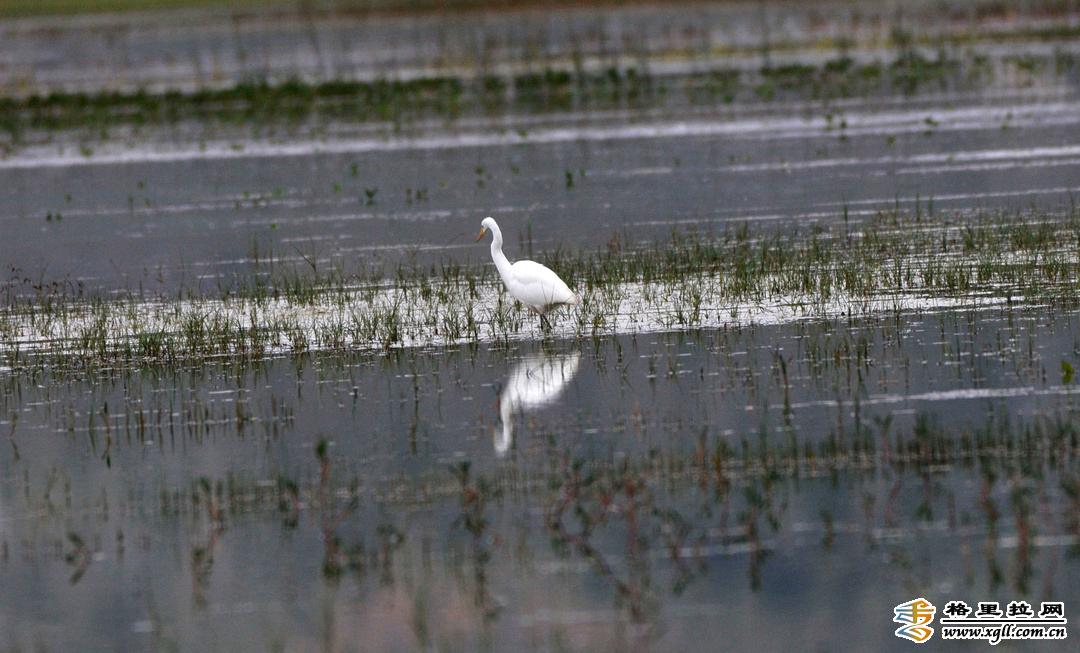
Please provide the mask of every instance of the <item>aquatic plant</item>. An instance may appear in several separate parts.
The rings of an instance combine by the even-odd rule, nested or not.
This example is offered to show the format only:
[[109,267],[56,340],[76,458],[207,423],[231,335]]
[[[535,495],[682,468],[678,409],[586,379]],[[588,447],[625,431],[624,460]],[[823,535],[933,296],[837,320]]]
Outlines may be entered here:
[[[739,226],[714,235],[674,232],[668,241],[628,248],[618,239],[596,251],[559,250],[541,254],[540,260],[578,290],[582,303],[561,317],[551,336],[585,338],[606,334],[692,329],[821,317],[851,316],[931,307],[1045,304],[1074,306],[1078,300],[1080,212],[1073,210],[1063,215],[1036,213],[925,214],[920,207],[913,211],[883,210],[861,222],[845,221],[829,228],[793,229],[782,233]],[[312,267],[307,273],[277,263],[249,285],[223,288],[219,296],[181,293],[175,298],[146,299],[141,293],[112,299],[84,298],[79,287],[61,283],[42,285],[16,273],[0,287],[0,362],[13,369],[45,364],[62,369],[204,360],[221,356],[255,360],[271,355],[319,350],[376,349],[530,338],[541,336],[525,310],[505,297],[489,267],[401,265],[390,271],[375,270],[352,279],[337,269]]]

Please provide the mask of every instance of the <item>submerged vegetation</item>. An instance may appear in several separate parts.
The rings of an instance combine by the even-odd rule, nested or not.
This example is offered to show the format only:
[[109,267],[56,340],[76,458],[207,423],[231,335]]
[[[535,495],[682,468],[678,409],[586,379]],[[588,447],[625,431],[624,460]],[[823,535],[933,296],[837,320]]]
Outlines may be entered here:
[[[920,412],[908,426],[895,423],[892,416],[860,416],[856,391],[853,420],[838,406],[836,424],[820,431],[793,426],[726,434],[705,423],[696,438],[675,439],[628,455],[583,454],[540,425],[527,451],[494,469],[465,460],[405,475],[352,469],[348,452],[336,452],[322,436],[312,446],[315,464],[285,457],[266,477],[251,469],[177,482],[155,479],[128,498],[141,518],[192,526],[199,535],[190,541],[191,598],[196,610],[206,610],[215,584],[214,552],[246,546],[230,526],[262,518],[277,524],[292,542],[313,533],[322,550],[295,562],[300,578],[318,579],[332,589],[344,582],[363,588],[393,585],[410,576],[408,560],[423,555],[423,577],[457,577],[457,590],[474,600],[466,617],[485,624],[497,622],[504,607],[520,609],[521,593],[504,594],[513,577],[540,561],[560,569],[582,561],[626,622],[648,626],[645,637],[663,616],[665,602],[735,560],[746,572],[742,583],[725,583],[726,591],[765,590],[772,552],[814,549],[827,558],[842,550],[861,553],[908,574],[913,550],[931,536],[940,556],[947,550],[990,587],[1028,593],[1036,582],[1049,583],[1062,551],[1080,551],[1077,406],[1019,421],[995,415],[964,426],[943,426],[931,415]],[[138,401],[139,387],[122,383],[129,400],[110,416],[107,408],[85,428],[63,424],[77,410],[65,404],[49,414],[72,447],[90,447],[103,464],[102,439],[118,458],[162,449],[220,447],[232,440],[280,445],[295,426],[278,414],[236,418],[188,407],[184,398],[178,420]],[[98,515],[83,534],[67,531],[73,550],[63,558],[72,569],[70,584],[76,586],[113,539],[122,558],[131,512],[107,510],[111,490],[83,488],[94,501],[84,508]],[[71,479],[54,469],[47,479],[25,476],[25,508],[65,524],[72,514]],[[64,530],[45,525],[17,542],[0,533],[3,552],[18,547],[25,557],[63,546]],[[251,437],[258,421],[285,429],[267,438]],[[805,375],[813,360],[792,360],[792,375]],[[145,555],[166,543],[154,540],[128,555]],[[417,600],[415,619],[431,619],[428,606]],[[542,522],[515,517],[540,512]],[[401,588],[416,593],[415,582]]]
[[[1080,553],[1080,206],[1053,204],[1076,190],[1076,1],[903,3],[904,13],[866,3],[801,7],[743,2],[680,7],[619,1],[594,14],[513,13],[532,3],[455,0],[449,4],[507,12],[457,21],[363,13],[398,1],[329,0],[266,13],[224,9],[220,26],[196,10],[165,44],[160,25],[96,17],[99,61],[38,70],[11,65],[0,101],[0,174],[11,186],[2,210],[14,234],[0,284],[0,650],[317,650],[689,650],[714,640],[736,649],[835,648],[822,614],[875,614],[844,622],[846,641],[862,651],[889,647],[896,596],[1077,602],[1074,578]],[[510,257],[536,259],[556,271],[583,300],[549,315],[550,329],[508,296],[482,245],[461,241],[465,221],[484,214],[523,216]],[[83,22],[35,17],[11,32],[42,62],[75,48]],[[175,4],[172,0],[108,0],[108,6]],[[25,0],[8,13],[42,10]]]
[[[385,356],[332,353],[235,365],[232,359],[176,368],[106,369],[72,377],[55,368],[0,378],[0,420],[13,425],[0,455],[10,472],[6,508],[17,516],[0,534],[0,574],[30,562],[59,572],[64,591],[86,591],[117,567],[153,565],[162,610],[137,604],[132,611],[154,634],[185,627],[235,606],[232,560],[241,555],[249,569],[273,569],[258,590],[266,595],[327,593],[333,605],[353,595],[366,606],[391,592],[406,599],[384,617],[420,646],[453,624],[500,640],[524,619],[586,619],[624,624],[645,644],[684,624],[682,610],[719,596],[741,601],[789,590],[791,563],[865,571],[892,585],[924,583],[923,555],[956,569],[966,591],[1068,593],[1059,580],[1080,551],[1080,439],[1075,386],[1045,378],[1057,338],[1075,341],[1072,311],[1015,310],[1000,324],[966,311],[673,334],[651,338],[604,338],[583,348],[584,367],[601,385],[580,387],[572,417],[557,409],[525,418],[507,458],[492,459],[486,414],[491,387],[526,346],[394,351]],[[950,371],[930,387],[1017,390],[995,378],[1057,393],[1050,407],[1020,416],[1003,400],[946,402],[957,410],[926,410],[903,391],[928,350],[931,366]],[[349,618],[328,609],[319,621],[327,639],[350,637]],[[247,632],[248,641],[292,640],[291,633]],[[253,548],[253,532],[274,544]],[[556,597],[561,611],[537,611]],[[577,343],[553,343],[553,354]],[[442,602],[459,604],[447,617]]]
[[72,129],[107,137],[110,129],[148,127],[192,123],[205,127],[297,125],[313,127],[326,123],[387,123],[399,126],[427,119],[451,121],[463,116],[573,112],[628,108],[652,108],[793,100],[828,100],[853,97],[980,89],[991,83],[996,75],[1009,79],[1041,73],[1065,77],[1077,69],[1074,55],[1067,51],[992,61],[981,55],[949,53],[943,49],[931,54],[903,42],[891,61],[857,61],[845,52],[821,64],[766,64],[756,70],[724,67],[656,75],[644,67],[613,66],[600,70],[550,68],[508,75],[440,76],[403,80],[245,81],[226,88],[160,92],[149,91],[89,93],[61,92],[23,97],[0,97],[0,133],[6,136],[5,150],[41,139],[36,134]]
[[[560,314],[555,335],[579,338],[610,334],[713,327],[959,305],[1023,304],[1077,305],[1080,295],[1080,211],[1074,207],[1066,214],[936,214],[921,203],[912,211],[893,208],[857,224],[846,219],[829,228],[818,225],[786,232],[754,231],[745,224],[718,234],[676,233],[667,241],[646,246],[625,243],[617,234],[601,251],[558,251],[539,257],[582,295],[581,305]],[[52,366],[71,367],[184,361],[219,355],[253,360],[277,353],[327,349],[376,349],[526,338],[537,335],[537,321],[507,297],[489,267],[474,269],[453,264],[428,267],[403,265],[392,271],[374,271],[354,279],[334,270],[310,274],[283,272],[281,266],[257,275],[254,285],[222,289],[220,295],[181,295],[149,299],[136,293],[124,298],[85,298],[65,284],[41,285],[15,274],[4,284],[0,331],[3,365],[12,369],[48,361]]]

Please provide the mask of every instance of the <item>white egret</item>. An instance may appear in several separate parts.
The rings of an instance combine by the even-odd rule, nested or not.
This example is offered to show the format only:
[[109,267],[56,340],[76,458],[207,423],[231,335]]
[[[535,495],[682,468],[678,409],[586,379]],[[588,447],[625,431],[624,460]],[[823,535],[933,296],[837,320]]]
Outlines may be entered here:
[[509,451],[513,440],[513,418],[515,414],[536,410],[556,401],[577,372],[580,353],[574,352],[568,355],[550,356],[540,353],[526,356],[514,366],[499,397],[500,418],[502,423],[502,431],[493,433],[493,442],[495,453],[502,458]]
[[539,315],[542,323],[547,322],[544,317],[546,313],[562,305],[575,305],[579,303],[579,297],[561,280],[557,274],[542,264],[527,260],[520,260],[511,264],[502,251],[503,238],[499,227],[493,218],[487,217],[482,222],[482,227],[476,239],[478,243],[489,230],[492,234],[491,251],[492,258],[510,295]]

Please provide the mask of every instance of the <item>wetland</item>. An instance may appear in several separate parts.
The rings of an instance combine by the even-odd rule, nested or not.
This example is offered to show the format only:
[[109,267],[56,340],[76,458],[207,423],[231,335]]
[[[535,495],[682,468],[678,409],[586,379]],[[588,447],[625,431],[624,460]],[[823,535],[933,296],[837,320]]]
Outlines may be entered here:
[[[542,11],[533,6],[355,7],[344,1],[310,12],[251,13],[245,6],[88,15],[11,15],[0,23],[0,439],[0,650],[689,650],[714,641],[728,648],[900,649],[892,607],[910,598],[1077,603],[1080,565],[1080,182],[1080,5],[1037,1],[1007,13],[994,2],[806,3],[599,4]],[[500,220],[510,260],[533,259],[553,268],[583,299],[540,322],[505,293],[476,230],[486,215]],[[1022,650],[1065,642],[1010,642]]]

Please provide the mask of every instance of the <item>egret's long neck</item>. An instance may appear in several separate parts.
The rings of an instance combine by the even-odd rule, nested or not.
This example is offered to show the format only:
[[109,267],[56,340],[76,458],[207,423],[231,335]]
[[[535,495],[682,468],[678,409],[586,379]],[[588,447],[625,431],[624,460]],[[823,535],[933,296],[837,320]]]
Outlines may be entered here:
[[502,248],[503,240],[501,231],[497,225],[492,227],[491,256],[504,282],[508,282],[511,271],[511,264],[503,253]]

